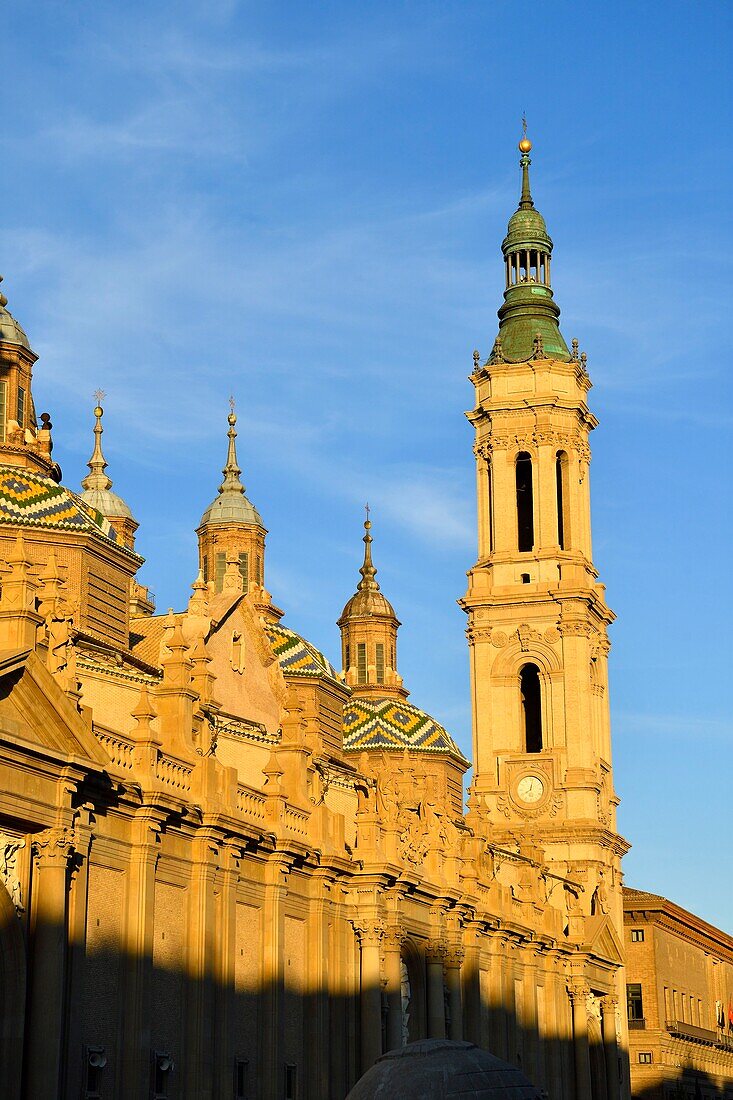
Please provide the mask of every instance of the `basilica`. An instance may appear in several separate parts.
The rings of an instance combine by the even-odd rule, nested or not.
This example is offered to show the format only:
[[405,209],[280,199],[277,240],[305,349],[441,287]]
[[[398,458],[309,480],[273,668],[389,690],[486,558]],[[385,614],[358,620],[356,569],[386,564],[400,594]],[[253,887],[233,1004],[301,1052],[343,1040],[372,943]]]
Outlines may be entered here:
[[47,413],[36,415],[35,353],[0,294],[0,1069],[5,1100],[220,1100],[341,1100],[382,1053],[421,1038],[468,1039],[515,1065],[552,1100],[624,1100],[630,1096],[621,867],[628,843],[617,833],[607,678],[609,607],[592,557],[589,490],[590,382],[585,355],[562,337],[551,281],[552,240],[530,192],[530,141],[520,142],[521,193],[502,245],[506,285],[490,355],[473,352],[471,424],[477,483],[478,554],[460,602],[466,616],[473,722],[472,777],[464,803],[465,758],[446,729],[412,700],[398,670],[398,613],[380,587],[369,517],[354,568],[355,587],[336,618],[342,642],[335,663],[302,636],[267,586],[266,502],[251,503],[243,485],[234,408],[229,412],[223,477],[197,528],[199,570],[176,610],[160,615],[142,582],[134,506],[114,492],[103,449],[103,408],[96,405],[90,469],[79,485],[66,484],[53,457],[53,426]]

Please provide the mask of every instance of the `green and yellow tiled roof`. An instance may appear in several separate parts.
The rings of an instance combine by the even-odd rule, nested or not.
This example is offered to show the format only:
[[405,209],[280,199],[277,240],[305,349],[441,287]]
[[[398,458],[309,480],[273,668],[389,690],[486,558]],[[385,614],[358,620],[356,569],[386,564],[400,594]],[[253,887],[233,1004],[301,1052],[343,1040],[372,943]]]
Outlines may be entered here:
[[98,512],[84,504],[76,495],[46,476],[16,466],[0,466],[0,524],[82,531],[93,531],[117,542],[116,533],[107,520]]
[[310,643],[293,631],[279,623],[266,623],[265,630],[284,675],[308,678],[327,677],[338,682],[337,672],[323,654]]
[[345,706],[343,731],[344,749],[348,751],[384,750],[401,751],[405,749],[429,753],[451,753],[463,759],[462,754],[446,730],[433,718],[409,702],[392,698],[370,698],[357,696],[351,698]]

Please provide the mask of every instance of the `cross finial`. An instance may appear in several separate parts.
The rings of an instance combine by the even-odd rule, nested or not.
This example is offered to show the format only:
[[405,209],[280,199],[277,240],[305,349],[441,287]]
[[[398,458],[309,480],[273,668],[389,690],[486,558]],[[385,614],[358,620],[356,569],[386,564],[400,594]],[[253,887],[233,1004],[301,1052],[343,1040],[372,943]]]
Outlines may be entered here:
[[526,139],[527,131],[527,125],[526,112],[523,112],[522,119],[522,134]]
[[365,510],[366,522],[369,523],[370,521],[369,519],[371,510],[369,505],[368,502],[365,505]]
[[93,395],[96,399],[97,405],[100,405],[107,395],[106,396],[106,392],[99,388],[95,390]]
[[233,413],[235,412],[235,399],[233,395],[230,395],[229,400],[230,411]]

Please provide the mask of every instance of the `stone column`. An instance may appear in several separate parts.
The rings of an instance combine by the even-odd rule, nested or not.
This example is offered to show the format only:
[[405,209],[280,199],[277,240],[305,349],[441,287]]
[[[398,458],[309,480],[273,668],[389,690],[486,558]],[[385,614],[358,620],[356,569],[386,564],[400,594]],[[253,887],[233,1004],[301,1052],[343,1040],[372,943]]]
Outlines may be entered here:
[[525,1058],[524,1071],[531,1080],[538,1085],[543,1084],[544,1074],[540,1052],[541,1050],[538,1031],[536,953],[529,947],[523,954],[523,984],[522,988],[523,1002],[523,1031]]
[[361,1073],[365,1073],[382,1053],[382,1006],[381,983],[381,942],[384,932],[382,925],[375,921],[355,927],[360,946],[360,993],[361,1015]]
[[310,1057],[305,1060],[305,1071],[307,1075],[307,1095],[318,1096],[327,1096],[329,1091],[330,1071],[330,1045],[333,1040],[330,1031],[329,998],[331,979],[328,956],[329,952],[328,931],[332,912],[331,897],[332,883],[331,870],[314,871],[314,893],[310,902],[308,920],[309,931],[308,936],[309,950],[306,960],[307,994],[305,1003],[308,1007],[305,1020],[305,1037],[306,1049],[310,1051]]
[[489,1016],[488,1041],[488,1049],[506,1061],[509,1053],[508,1048],[507,1032],[509,1005],[506,999],[505,979],[504,974],[506,966],[505,952],[507,948],[505,940],[497,936],[492,936],[489,975],[489,990],[490,1000],[487,1007]]
[[462,989],[462,998],[464,1009],[464,1032],[465,1038],[480,1047],[485,1045],[482,1035],[483,1019],[485,1010],[481,1003],[481,980],[480,971],[481,955],[479,943],[480,925],[473,923],[467,927],[469,938],[464,962],[461,973]]
[[32,842],[32,852],[35,859],[35,871],[33,883],[33,921],[30,996],[27,1051],[26,1095],[36,1100],[56,1100],[60,1094],[61,1047],[67,942],[66,912],[67,908],[67,876],[69,860],[74,851],[74,832],[68,828],[54,828],[37,835]]
[[447,988],[450,1020],[449,1039],[459,1041],[463,1039],[463,1012],[461,971],[464,955],[463,947],[456,945],[451,945],[446,952],[445,963],[446,986]]
[[588,1016],[587,999],[590,991],[586,982],[576,981],[571,984],[569,991],[572,1007],[573,1031],[573,1041],[576,1093],[578,1100],[583,1100],[592,1096],[591,1074],[588,1032]]
[[224,1095],[231,1086],[233,1061],[235,1054],[235,1002],[236,894],[243,851],[237,844],[225,844],[221,851],[220,892],[217,908],[218,913],[214,972],[215,990],[215,1049],[214,1096]]
[[402,961],[401,957],[402,929],[397,926],[390,926],[387,930],[384,941],[384,963],[388,1012],[387,1023],[387,1050],[401,1049],[403,1043],[402,994]]
[[[80,824],[79,818],[75,822],[75,857],[70,870],[68,889],[68,908],[67,912],[68,944],[66,987],[68,1003],[72,1005],[84,1004],[86,971],[86,936],[89,869],[89,855],[92,835],[88,819],[90,815],[88,806],[83,806],[81,812],[87,819],[87,824]],[[68,1096],[77,1096],[81,1094],[83,1068],[78,1053],[82,1046],[83,1036],[83,1015],[80,1011],[66,1014],[64,1042],[64,1081]]]
[[445,947],[441,939],[428,942],[427,953],[427,1012],[428,1038],[441,1039],[446,1038],[445,1015],[444,970],[444,959]]
[[262,1027],[263,1037],[262,1100],[280,1100],[282,1092],[284,1033],[284,988],[283,965],[284,935],[284,900],[287,893],[287,879],[291,866],[288,860],[276,854],[269,859],[266,870],[266,879],[263,930],[263,968]]
[[220,839],[213,830],[203,829],[192,843],[192,862],[188,909],[187,963],[188,992],[186,997],[185,1048],[181,1053],[187,1088],[192,1096],[199,1098],[212,1097],[214,1066],[214,994],[216,909],[214,893],[219,860]]
[[601,999],[602,1029],[606,1069],[608,1100],[619,1100],[620,1092],[620,1081],[616,1018],[617,1000],[612,996],[606,996]]
[[155,878],[159,850],[159,834],[165,813],[141,809],[132,823],[133,844],[130,850],[126,897],[122,1026],[120,1032],[126,1038],[121,1047],[121,1096],[143,1096],[149,1087],[150,1076],[153,930],[154,926]]

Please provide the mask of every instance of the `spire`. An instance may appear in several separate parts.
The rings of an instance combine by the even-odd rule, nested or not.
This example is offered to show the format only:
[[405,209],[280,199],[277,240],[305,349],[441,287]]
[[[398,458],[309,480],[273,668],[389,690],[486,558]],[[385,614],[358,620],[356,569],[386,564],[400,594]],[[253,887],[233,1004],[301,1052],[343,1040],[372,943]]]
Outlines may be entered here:
[[366,518],[364,524],[364,554],[363,563],[359,570],[361,578],[357,585],[357,590],[347,603],[339,620],[339,625],[355,616],[378,616],[396,618],[393,607],[380,590],[380,586],[376,579],[377,570],[373,564],[371,548],[373,540],[371,534],[370,509],[368,503],[365,507]]
[[365,506],[366,518],[364,524],[365,533],[363,540],[365,546],[363,566],[359,569],[362,578],[357,587],[358,591],[379,591],[380,586],[376,579],[376,575],[377,571],[372,562],[371,547],[373,540],[370,534],[371,526],[371,522],[369,518],[370,512],[370,508],[367,502]]
[[236,442],[237,433],[235,429],[237,419],[235,411],[235,404],[234,397],[229,397],[230,411],[228,418],[229,429],[228,434],[228,448],[226,464],[223,469],[224,479],[220,487],[219,492],[236,492],[244,494],[245,490],[240,478],[241,470],[237,463]]
[[88,464],[90,472],[82,481],[82,487],[86,490],[100,490],[105,491],[110,489],[113,483],[106,473],[107,464],[103,454],[101,439],[103,432],[102,422],[103,412],[101,402],[106,395],[103,390],[97,390],[94,395],[97,401],[94,411],[95,419],[94,436],[95,436],[93,452]]
[[530,192],[529,169],[531,162],[529,155],[532,147],[532,143],[527,137],[527,126],[526,115],[523,115],[522,122],[523,132],[523,136],[519,143],[519,148],[522,155],[520,159],[520,165],[522,169],[522,189],[519,207],[521,209],[534,209],[534,203]]

